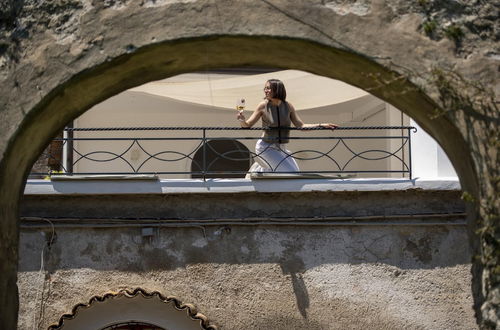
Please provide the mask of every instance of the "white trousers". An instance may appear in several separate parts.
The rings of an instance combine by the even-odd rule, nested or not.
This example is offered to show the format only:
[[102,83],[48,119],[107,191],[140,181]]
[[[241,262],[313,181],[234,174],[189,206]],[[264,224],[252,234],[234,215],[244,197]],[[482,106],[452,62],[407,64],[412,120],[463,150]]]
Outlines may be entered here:
[[290,151],[286,149],[286,144],[272,143],[268,143],[259,138],[256,144],[255,150],[256,154],[254,158],[256,162],[251,167],[249,171],[250,173],[255,172],[296,172],[300,170]]

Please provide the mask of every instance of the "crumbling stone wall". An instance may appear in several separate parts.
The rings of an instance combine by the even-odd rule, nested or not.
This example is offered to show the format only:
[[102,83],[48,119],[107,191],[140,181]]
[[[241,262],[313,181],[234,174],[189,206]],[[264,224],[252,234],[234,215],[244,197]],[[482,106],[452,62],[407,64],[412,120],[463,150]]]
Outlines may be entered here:
[[[500,300],[498,168],[498,95],[500,91],[498,33],[500,1],[446,1],[420,0],[413,2],[395,0],[325,1],[248,0],[240,1],[125,0],[121,1],[63,0],[52,1],[14,0],[0,2],[0,256],[1,328],[13,329],[17,314],[16,273],[18,235],[17,224],[18,200],[28,170],[49,141],[64,125],[94,104],[132,86],[179,73],[210,68],[247,65],[291,68],[304,70],[341,80],[362,88],[399,108],[411,116],[443,146],[457,170],[468,201],[471,238],[482,257],[476,265],[474,275],[474,293],[478,320],[484,328],[494,328],[499,322],[498,304]],[[448,74],[443,79],[453,83],[444,89],[440,87],[440,75],[430,71],[437,67],[443,72],[458,72],[467,86],[479,82],[486,87],[479,98]],[[492,90],[492,102],[483,102],[488,94]],[[459,94],[448,93],[449,86]]]

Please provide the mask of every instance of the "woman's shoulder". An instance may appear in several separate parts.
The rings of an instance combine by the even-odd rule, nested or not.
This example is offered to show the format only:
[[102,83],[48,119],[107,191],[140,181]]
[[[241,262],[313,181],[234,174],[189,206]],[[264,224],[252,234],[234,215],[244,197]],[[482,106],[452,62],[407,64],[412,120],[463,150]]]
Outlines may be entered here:
[[260,102],[257,107],[258,110],[262,110],[266,108],[268,103],[268,100],[263,100],[265,101]]
[[293,105],[289,102],[288,101],[284,101],[284,102],[290,111],[295,111],[295,109]]

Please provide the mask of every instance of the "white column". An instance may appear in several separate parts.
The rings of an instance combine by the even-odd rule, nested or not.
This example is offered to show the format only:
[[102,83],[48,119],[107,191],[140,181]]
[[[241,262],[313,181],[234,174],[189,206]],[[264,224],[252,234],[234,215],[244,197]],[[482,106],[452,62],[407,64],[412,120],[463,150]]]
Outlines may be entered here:
[[412,134],[411,144],[412,142],[412,166],[413,178],[434,178],[457,177],[456,173],[451,163],[443,150],[434,139],[421,128],[417,123],[410,119],[410,125],[417,128],[417,132]]

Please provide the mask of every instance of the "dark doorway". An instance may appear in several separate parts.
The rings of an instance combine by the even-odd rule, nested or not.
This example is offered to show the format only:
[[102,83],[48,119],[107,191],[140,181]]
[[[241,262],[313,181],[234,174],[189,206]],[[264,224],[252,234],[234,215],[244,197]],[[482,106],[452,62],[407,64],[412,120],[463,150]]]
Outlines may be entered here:
[[249,169],[252,158],[248,149],[241,143],[232,139],[226,139],[222,140],[211,140],[207,142],[198,149],[194,155],[191,167],[192,174],[191,178],[244,178]]
[[127,322],[125,323],[121,323],[109,326],[102,329],[100,330],[168,330],[151,324],[140,322]]

